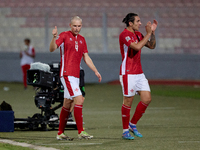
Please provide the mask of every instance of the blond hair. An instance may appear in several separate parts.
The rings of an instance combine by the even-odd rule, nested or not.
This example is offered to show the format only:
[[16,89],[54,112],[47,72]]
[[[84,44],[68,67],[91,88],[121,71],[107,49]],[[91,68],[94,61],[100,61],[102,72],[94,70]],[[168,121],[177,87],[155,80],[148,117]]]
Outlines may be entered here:
[[71,18],[71,24],[73,20],[80,20],[82,23],[82,19],[78,16],[75,16]]

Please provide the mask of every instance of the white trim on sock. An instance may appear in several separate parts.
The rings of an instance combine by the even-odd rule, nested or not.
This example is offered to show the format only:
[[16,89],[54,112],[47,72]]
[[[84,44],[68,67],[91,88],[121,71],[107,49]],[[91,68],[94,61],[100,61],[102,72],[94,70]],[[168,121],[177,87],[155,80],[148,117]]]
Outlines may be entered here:
[[135,126],[136,126],[136,124],[132,124],[130,121],[130,125]]
[[127,131],[129,131],[129,129],[123,129],[123,133]]

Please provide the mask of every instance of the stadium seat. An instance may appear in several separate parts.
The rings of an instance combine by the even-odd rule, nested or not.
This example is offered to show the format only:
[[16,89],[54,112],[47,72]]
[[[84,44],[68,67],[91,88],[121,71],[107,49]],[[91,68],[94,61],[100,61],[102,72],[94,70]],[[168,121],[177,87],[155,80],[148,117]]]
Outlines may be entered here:
[[[146,32],[144,27],[147,21],[151,21],[156,18],[159,22],[159,28],[158,33],[160,39],[172,38],[173,40],[167,40],[175,46],[173,42],[174,39],[179,38],[177,39],[199,38],[200,33],[199,29],[200,25],[200,2],[197,0],[180,0],[176,1],[172,0],[163,1],[157,0],[149,0],[147,4],[146,0],[141,0],[137,2],[130,2],[127,0],[121,1],[109,0],[111,1],[104,0],[100,1],[96,0],[87,0],[76,3],[69,1],[65,2],[61,0],[51,0],[36,0],[28,2],[25,0],[14,1],[9,0],[0,2],[0,26],[3,31],[0,36],[10,39],[11,35],[11,27],[22,32],[20,33],[14,32],[16,37],[21,38],[23,35],[32,38],[45,38],[45,26],[48,26],[50,31],[56,24],[60,32],[60,29],[68,29],[68,26],[71,16],[78,15],[83,19],[83,35],[89,38],[102,38],[102,23],[103,13],[107,13],[107,28],[109,41],[114,44],[114,46],[108,45],[108,47],[115,47],[115,42],[118,37],[119,33],[123,30],[125,26],[122,22],[123,17],[130,12],[138,13],[141,19],[142,24],[140,31],[145,34]],[[92,47],[102,48],[102,44],[92,43],[90,39],[87,45],[93,45]],[[160,46],[164,48],[169,49],[166,44],[160,43]],[[48,23],[44,21],[48,15]],[[200,46],[194,44],[196,49]],[[44,48],[44,43],[39,46]],[[8,32],[8,34],[4,35],[4,31]],[[84,28],[88,31],[89,32],[84,32]],[[91,33],[87,30],[91,29]]]

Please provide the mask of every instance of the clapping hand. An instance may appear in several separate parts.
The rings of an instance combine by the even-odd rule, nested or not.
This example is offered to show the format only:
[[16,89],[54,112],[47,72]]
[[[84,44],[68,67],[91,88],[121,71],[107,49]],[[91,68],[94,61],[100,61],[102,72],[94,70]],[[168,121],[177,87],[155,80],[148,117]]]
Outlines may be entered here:
[[148,21],[145,27],[146,28],[146,32],[150,34],[152,33],[152,26],[150,21]]
[[153,22],[151,26],[152,31],[154,32],[156,30],[158,22],[155,20],[153,20]]

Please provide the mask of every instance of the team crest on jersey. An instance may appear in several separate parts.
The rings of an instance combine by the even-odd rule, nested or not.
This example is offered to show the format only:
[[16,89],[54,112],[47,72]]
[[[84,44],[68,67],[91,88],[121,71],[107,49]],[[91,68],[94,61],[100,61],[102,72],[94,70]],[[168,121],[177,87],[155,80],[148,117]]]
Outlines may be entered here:
[[126,37],[125,38],[127,42],[132,39],[128,36]]
[[81,45],[82,44],[82,40],[80,40]]
[[72,41],[72,38],[70,38],[70,41]]
[[60,37],[58,36],[55,38],[58,39]]

